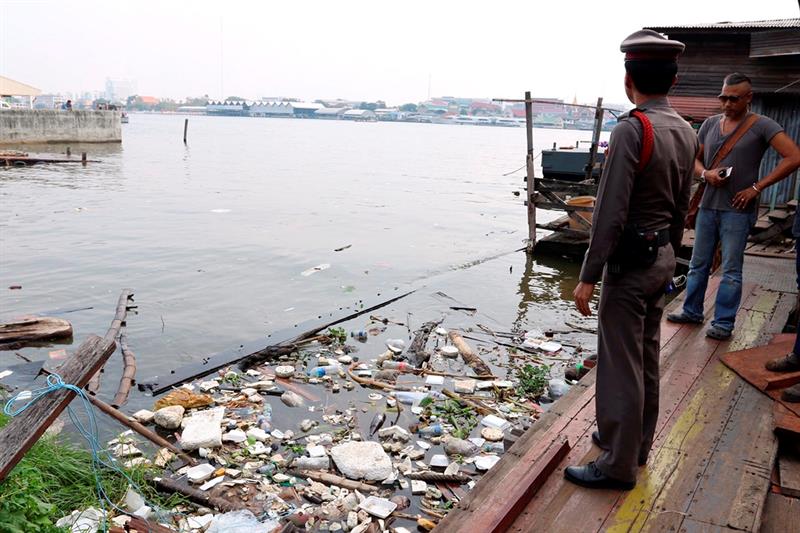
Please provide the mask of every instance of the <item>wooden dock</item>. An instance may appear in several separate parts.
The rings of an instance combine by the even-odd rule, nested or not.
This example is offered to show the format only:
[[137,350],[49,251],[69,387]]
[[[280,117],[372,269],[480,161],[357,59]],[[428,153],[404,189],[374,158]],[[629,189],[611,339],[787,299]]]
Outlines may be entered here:
[[[797,511],[800,505],[785,494],[771,494],[767,505],[779,444],[773,429],[773,400],[737,376],[719,360],[725,353],[766,344],[782,330],[796,302],[794,262],[780,259],[746,256],[743,295],[733,339],[723,343],[705,337],[705,327],[662,322],[661,355],[661,412],[648,465],[640,470],[637,485],[633,491],[589,490],[563,480],[565,466],[587,463],[601,453],[592,443],[591,434],[595,427],[595,371],[590,372],[529,429],[435,530],[447,532],[510,532],[669,531],[759,531],[763,523],[765,531],[800,531],[800,523],[785,514]],[[719,277],[710,279],[706,300],[706,318],[710,320]],[[670,304],[665,314],[681,306],[681,296]],[[800,479],[800,465],[793,472]]]

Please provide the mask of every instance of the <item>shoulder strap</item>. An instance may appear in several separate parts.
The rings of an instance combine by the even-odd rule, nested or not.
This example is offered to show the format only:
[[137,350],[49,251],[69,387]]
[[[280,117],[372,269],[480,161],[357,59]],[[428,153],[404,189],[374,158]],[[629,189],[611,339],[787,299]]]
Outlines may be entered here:
[[709,168],[716,168],[721,162],[732,150],[736,144],[743,136],[755,123],[761,116],[752,112],[736,129],[720,148],[715,155]]
[[638,109],[635,109],[630,112],[630,115],[638,119],[642,126],[643,132],[642,141],[642,145],[637,172],[642,172],[649,162],[652,155],[654,144],[654,130],[651,122],[644,112]]

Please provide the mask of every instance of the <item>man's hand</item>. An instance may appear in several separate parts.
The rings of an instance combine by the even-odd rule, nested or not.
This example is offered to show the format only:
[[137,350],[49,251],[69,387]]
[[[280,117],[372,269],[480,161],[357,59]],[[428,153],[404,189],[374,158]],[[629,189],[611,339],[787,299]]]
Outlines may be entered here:
[[756,190],[751,187],[745,189],[738,192],[734,197],[731,203],[732,207],[741,210],[745,209],[759,194]]
[[705,181],[710,185],[716,188],[724,186],[727,181],[727,178],[721,178],[718,173],[726,167],[717,167],[719,168],[709,169],[705,171],[704,176]]
[[589,302],[593,295],[595,284],[591,283],[579,282],[573,292],[573,296],[575,301],[576,307],[583,316],[591,316],[591,311],[589,307]]

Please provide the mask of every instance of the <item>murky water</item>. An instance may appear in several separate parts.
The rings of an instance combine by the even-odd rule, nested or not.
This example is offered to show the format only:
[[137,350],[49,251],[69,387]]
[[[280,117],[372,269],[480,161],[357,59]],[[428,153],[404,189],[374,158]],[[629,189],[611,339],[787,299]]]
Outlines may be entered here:
[[[526,235],[525,208],[512,191],[523,187],[523,170],[504,177],[524,162],[525,129],[394,123],[352,123],[339,121],[190,117],[187,147],[182,142],[184,116],[134,115],[123,130],[123,145],[72,145],[73,155],[85,151],[100,163],[0,169],[0,316],[5,319],[29,313],[60,316],[71,321],[75,329],[74,348],[90,333],[105,333],[122,287],[134,289],[139,312],[128,319],[128,343],[136,353],[140,380],[250,340],[356,301],[375,302],[398,287],[419,288],[433,310],[437,290],[477,308],[502,329],[559,327],[574,314],[569,298],[578,266],[564,261],[538,259],[527,264],[522,252],[475,265],[476,261],[520,249]],[[590,132],[535,130],[537,149],[590,138]],[[121,365],[115,354],[104,377],[101,397],[110,398],[116,389]],[[22,355],[45,360],[50,350],[67,346],[20,349]],[[150,405],[150,400],[134,391],[127,410]],[[419,299],[392,309],[403,315],[427,304]],[[25,147],[30,152],[63,153],[65,145]],[[20,361],[10,352],[0,352],[0,368]],[[331,267],[304,277],[303,272],[323,263]]]

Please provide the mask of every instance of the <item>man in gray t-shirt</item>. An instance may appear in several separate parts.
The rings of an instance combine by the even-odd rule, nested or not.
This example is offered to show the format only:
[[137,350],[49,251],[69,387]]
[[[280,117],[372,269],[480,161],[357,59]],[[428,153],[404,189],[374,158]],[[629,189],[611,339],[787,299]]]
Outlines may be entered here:
[[[726,77],[719,97],[723,113],[709,118],[702,125],[699,134],[700,148],[695,165],[695,174],[707,183],[697,216],[695,227],[695,240],[687,282],[687,292],[682,312],[668,315],[667,320],[680,323],[703,323],[704,297],[717,244],[722,248],[722,277],[716,297],[714,319],[706,334],[713,339],[724,340],[731,336],[741,297],[743,259],[749,231],[757,218],[760,192],[764,189],[788,176],[800,166],[800,148],[787,136],[782,127],[770,118],[760,116],[739,140],[717,168],[709,169],[721,147],[750,117],[749,106],[753,96],[750,78],[734,72]],[[771,145],[783,158],[769,174],[759,180],[759,169],[762,157]]]

